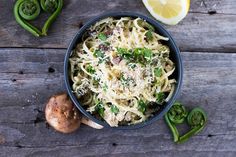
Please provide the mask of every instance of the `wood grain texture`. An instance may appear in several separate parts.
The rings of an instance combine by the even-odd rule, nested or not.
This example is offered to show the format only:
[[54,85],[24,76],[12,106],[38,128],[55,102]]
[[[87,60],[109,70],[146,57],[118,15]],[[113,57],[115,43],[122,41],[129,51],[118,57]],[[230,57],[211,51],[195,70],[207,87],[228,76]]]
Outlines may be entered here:
[[[65,49],[46,49],[42,50],[36,49],[1,49],[0,52],[0,141],[0,156],[6,156],[17,157],[21,156],[48,157],[56,156],[61,157],[91,156],[112,157],[124,156],[135,157],[176,156],[187,157],[191,156],[196,157],[204,156],[209,157],[235,157],[236,153],[235,147],[236,143],[236,110],[235,106],[236,98],[236,53],[218,53],[210,52],[206,53],[198,52],[182,52],[184,68],[184,78],[182,91],[178,100],[184,103],[190,109],[195,106],[199,106],[205,109],[209,118],[207,126],[199,135],[195,136],[189,141],[180,145],[173,144],[170,132],[162,119],[146,127],[140,129],[127,131],[107,129],[97,130],[84,126],[74,133],[66,135],[55,132],[52,128],[48,128],[44,121],[44,106],[50,96],[58,92],[65,91],[63,76],[63,64]],[[184,126],[179,129],[182,131],[187,128]]]
[[[23,47],[46,48],[66,48],[73,37],[80,27],[82,21],[83,23],[100,14],[110,11],[128,11],[141,13],[150,16],[150,15],[143,5],[141,0],[95,0],[91,1],[87,0],[65,0],[65,4],[62,12],[49,31],[49,36],[40,38],[36,38],[21,28],[15,21],[12,9],[14,4],[14,0],[6,1],[2,0],[0,7],[1,12],[0,17],[0,34],[1,38],[0,43],[0,47]],[[235,12],[236,8],[236,2],[233,0],[192,0],[190,12],[185,19],[176,26],[165,26],[172,34],[182,51],[216,51],[233,52],[236,48],[236,16]],[[33,23],[37,25],[42,26],[47,15],[43,15],[38,21]]]
[[210,11],[217,11],[214,13],[222,14],[235,14],[236,6],[236,2],[233,0],[191,0],[191,3],[190,12],[207,13],[211,14],[212,12]]

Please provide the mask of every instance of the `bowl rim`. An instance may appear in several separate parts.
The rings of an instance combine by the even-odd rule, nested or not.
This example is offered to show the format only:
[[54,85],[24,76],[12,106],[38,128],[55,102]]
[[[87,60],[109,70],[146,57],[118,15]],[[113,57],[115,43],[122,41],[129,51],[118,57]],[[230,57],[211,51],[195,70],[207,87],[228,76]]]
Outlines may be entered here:
[[[121,11],[117,12],[110,12],[104,13],[93,18],[84,24],[75,35],[72,39],[67,49],[66,54],[64,60],[64,76],[67,93],[68,93],[73,102],[80,111],[80,112],[93,121],[107,128],[118,129],[127,130],[140,128],[148,125],[162,118],[167,111],[168,111],[175,101],[180,91],[182,85],[183,75],[183,68],[182,61],[179,48],[177,46],[170,33],[157,21],[145,15],[138,13],[124,11]],[[174,92],[172,97],[171,98],[165,105],[161,112],[145,121],[137,124],[129,125],[124,126],[112,127],[107,123],[96,118],[93,115],[86,111],[78,101],[76,97],[72,92],[72,89],[70,84],[68,70],[69,62],[69,58],[71,54],[71,52],[75,47],[75,46],[83,33],[92,25],[101,20],[108,17],[130,17],[135,18],[139,17],[144,20],[145,20],[153,26],[155,27],[155,30],[164,34],[169,38],[170,45],[174,46],[173,47],[173,53],[175,53],[176,59],[176,67],[178,71],[177,76],[177,80],[178,80],[175,91]]]

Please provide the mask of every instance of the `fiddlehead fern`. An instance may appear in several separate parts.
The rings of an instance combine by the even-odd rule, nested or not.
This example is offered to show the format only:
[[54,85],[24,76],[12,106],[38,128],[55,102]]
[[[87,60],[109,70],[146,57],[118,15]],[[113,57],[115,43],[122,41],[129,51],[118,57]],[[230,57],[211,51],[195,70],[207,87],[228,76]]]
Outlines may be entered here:
[[57,9],[58,5],[58,0],[40,0],[40,4],[43,10],[46,12],[52,13],[53,12]]
[[165,117],[165,120],[171,131],[174,139],[174,142],[177,142],[179,137],[179,133],[175,125],[172,124],[169,119],[166,113],[164,117]]
[[184,122],[185,118],[186,118],[188,113],[187,112],[184,106],[177,102],[176,102],[167,113],[168,117],[172,123],[176,124],[180,124]]
[[206,122],[207,118],[206,119],[206,114],[201,108],[197,107],[198,108],[194,108],[189,114],[187,118],[187,121],[188,123],[191,127],[204,126]]
[[38,16],[40,13],[40,6],[37,0],[26,0],[22,2],[19,6],[19,13],[22,18],[26,20],[33,20],[38,17]]
[[[173,135],[174,141],[175,142],[181,143],[187,140],[192,136],[196,134],[201,131],[204,127],[206,123],[207,119],[206,113],[200,108],[199,107],[195,108],[188,114],[188,113],[185,107],[181,104],[177,102],[171,107],[171,109],[165,114],[165,118],[166,122],[170,129]],[[185,120],[186,119],[189,126],[190,126],[191,130],[182,136],[179,136],[179,134],[178,130],[176,126],[178,124],[182,124]]]
[[[42,1],[57,1],[57,6],[55,11],[53,13],[48,19],[44,25],[42,29],[42,33],[43,35],[47,35],[47,33],[48,29],[59,14],[61,12],[63,4],[63,0],[41,0],[41,4],[42,6]],[[55,8],[53,7],[51,7],[51,3],[47,2],[49,3],[44,3],[45,6],[43,7],[48,8]],[[56,3],[54,3],[54,6],[55,6]],[[51,9],[48,10],[49,11]]]
[[192,136],[200,132],[204,127],[206,123],[207,119],[206,113],[200,108],[198,107],[196,108],[194,108],[189,114],[187,118],[188,125],[192,128],[189,132],[179,138],[179,141],[180,143],[185,141],[187,140]]
[[177,142],[179,138],[179,133],[176,127],[176,123],[177,124],[183,123],[185,119],[187,116],[187,112],[184,106],[177,102],[176,102],[167,113],[165,116],[165,119],[173,135],[174,141],[175,142]]
[[[63,0],[40,0],[40,4],[39,4],[39,0],[17,0],[14,7],[14,15],[17,22],[18,23],[26,30],[38,37],[42,35],[47,35],[47,33],[48,29],[59,14],[61,11],[63,4]],[[40,6],[41,4],[42,9],[46,12],[52,13],[45,23],[42,29],[42,32],[37,28],[32,25],[27,21],[32,20],[33,20],[37,18],[40,13]]]
[[41,33],[38,29],[27,22],[26,20],[31,20],[36,19],[40,12],[40,7],[38,1],[36,0],[19,0],[15,3],[14,10],[14,15],[17,22],[18,23],[25,29],[37,37],[41,35]]

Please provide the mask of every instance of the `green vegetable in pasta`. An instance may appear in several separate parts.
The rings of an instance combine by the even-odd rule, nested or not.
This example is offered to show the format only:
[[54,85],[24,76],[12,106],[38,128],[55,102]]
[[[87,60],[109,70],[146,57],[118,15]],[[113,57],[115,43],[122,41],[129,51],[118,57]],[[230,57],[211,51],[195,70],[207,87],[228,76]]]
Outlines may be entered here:
[[162,68],[155,68],[154,71],[155,76],[157,77],[161,77],[162,73]]
[[111,111],[112,113],[117,114],[119,111],[119,109],[114,105],[111,106]]
[[154,32],[155,30],[155,28],[147,22],[142,20],[139,20],[138,23],[140,26],[146,29]]
[[100,80],[100,78],[94,77],[93,77],[92,81],[93,79],[93,84],[96,85],[98,85]]
[[153,53],[150,49],[144,48],[136,48],[133,50],[129,50],[125,48],[117,48],[117,54],[121,57],[125,59],[129,62],[134,62],[142,64],[150,63],[152,59]]
[[148,41],[152,41],[153,39],[152,31],[153,33],[155,30],[155,28],[153,26],[146,22],[144,22],[145,25],[148,30],[145,34],[145,36],[147,40]]
[[129,63],[128,65],[131,69],[135,69],[136,65],[135,63]]
[[145,48],[135,48],[133,52],[134,54],[135,63],[136,62],[142,64],[150,63],[150,60],[151,62],[153,52],[149,49]]
[[143,51],[142,50],[144,49],[140,48],[136,48],[133,50],[133,54],[136,59],[142,56],[143,55]]
[[147,41],[151,41],[153,38],[152,31],[148,30],[145,34],[145,38],[146,36]]
[[99,39],[103,41],[104,41],[108,38],[107,37],[104,33],[99,33],[98,36]]
[[93,66],[89,64],[86,68],[86,71],[91,74],[94,74],[96,72]]
[[102,43],[107,46],[111,45],[111,43],[107,42]]
[[123,86],[129,86],[130,84],[133,80],[133,78],[129,77],[125,78],[123,72],[120,77],[120,80]]
[[102,88],[104,89],[102,90],[106,92],[108,88],[108,87],[105,83]]
[[153,52],[149,49],[144,49],[143,52],[144,57],[148,63],[149,62],[152,60]]
[[125,59],[130,60],[131,60],[132,56],[132,51],[131,53],[128,49],[124,48],[117,48],[117,54]]
[[100,50],[95,50],[93,54],[96,58],[99,58],[99,63],[98,61],[99,64],[103,62],[104,60],[105,55],[104,52],[103,52]]
[[153,32],[155,31],[155,28],[153,26],[146,22],[146,26],[148,29],[149,30]]
[[143,100],[139,100],[138,103],[138,110],[143,113],[146,111],[147,105]]
[[164,57],[169,57],[169,53],[165,53],[163,52],[169,52],[169,47],[165,46],[166,45],[161,45],[158,50],[160,53],[164,53],[165,55],[168,55]]
[[156,101],[157,103],[162,104],[163,103],[165,98],[165,94],[162,92],[160,92],[156,94]]
[[100,50],[95,50],[93,55],[98,58],[101,57],[99,58],[103,58],[104,57],[104,53]]
[[100,58],[98,57],[102,58],[104,57],[104,53],[100,50],[95,50],[94,54],[93,55],[98,58]]
[[104,113],[105,109],[103,104],[101,103],[103,102],[98,102],[95,108],[95,109],[101,117],[104,117]]
[[121,81],[123,86],[125,86],[129,84],[128,81],[129,80],[125,78],[123,74],[122,74],[120,78]]

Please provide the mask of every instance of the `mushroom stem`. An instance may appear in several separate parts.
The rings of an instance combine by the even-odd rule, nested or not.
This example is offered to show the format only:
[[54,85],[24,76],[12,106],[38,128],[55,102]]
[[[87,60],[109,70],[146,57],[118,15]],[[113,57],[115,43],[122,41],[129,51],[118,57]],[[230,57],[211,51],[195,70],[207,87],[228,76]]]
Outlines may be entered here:
[[87,118],[83,116],[82,115],[81,123],[82,123],[96,129],[101,129],[104,127],[102,126]]

